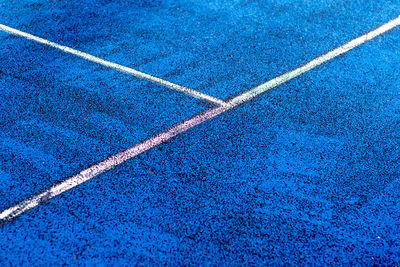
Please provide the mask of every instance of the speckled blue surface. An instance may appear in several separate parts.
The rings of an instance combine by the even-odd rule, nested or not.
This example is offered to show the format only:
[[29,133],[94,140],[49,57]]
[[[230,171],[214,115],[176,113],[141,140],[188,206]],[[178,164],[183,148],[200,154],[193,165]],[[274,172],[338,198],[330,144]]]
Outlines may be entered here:
[[[400,30],[396,29],[244,105],[190,130],[174,139],[26,213],[0,228],[0,265],[102,264],[123,265],[199,264],[226,265],[252,264],[367,265],[396,265],[400,262],[400,85]],[[232,96],[264,81],[399,15],[400,3],[393,1],[323,1],[319,3],[304,1],[170,1],[141,2],[137,1],[24,1],[0,1],[0,15],[2,23],[152,74],[221,98]],[[0,32],[0,128],[0,210],[108,156],[132,145],[207,107],[204,103],[37,44]]]
[[398,2],[385,0],[373,1],[362,0],[352,1],[332,1],[328,0],[315,2],[303,0],[287,1],[226,0],[222,1],[139,1],[125,0],[111,1],[103,0],[63,1],[25,0],[23,1],[2,1],[0,13],[3,23],[62,44],[67,45],[172,81],[220,98],[227,97],[251,88],[316,56],[348,40],[397,16],[399,8]]
[[96,65],[47,47],[17,38],[6,36],[2,44],[4,49],[0,56],[0,60],[5,63],[0,70],[1,90],[1,107],[0,111],[1,121],[1,169],[13,177],[2,183],[1,194],[8,194],[0,204],[0,208],[3,208],[79,171],[94,163],[131,146],[143,140],[202,109],[207,106],[188,96],[138,80],[132,77]]

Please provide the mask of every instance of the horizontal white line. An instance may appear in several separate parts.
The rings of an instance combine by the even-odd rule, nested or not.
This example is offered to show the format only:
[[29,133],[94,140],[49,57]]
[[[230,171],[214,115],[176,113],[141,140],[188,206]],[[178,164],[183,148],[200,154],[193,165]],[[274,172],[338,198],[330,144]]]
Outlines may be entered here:
[[84,59],[104,66],[110,68],[114,69],[118,71],[123,72],[142,79],[164,86],[173,90],[184,93],[193,97],[199,99],[216,104],[216,105],[227,106],[227,103],[222,100],[208,95],[183,86],[178,85],[173,83],[154,76],[150,75],[122,65],[108,61],[74,49],[69,47],[58,44],[39,37],[33,35],[10,27],[2,24],[0,24],[0,30],[18,36],[58,49],[70,54],[77,56]]
[[53,186],[44,191],[18,203],[1,212],[0,215],[0,221],[5,222],[34,207],[45,201],[65,192],[93,178],[106,171],[111,169],[132,158],[145,152],[198,125],[241,104],[251,100],[253,98],[296,77],[333,58],[344,53],[369,40],[370,40],[400,24],[400,15],[399,17],[329,52],[312,60],[306,64],[284,74],[250,90],[232,99],[228,102],[231,106],[223,107],[214,107],[207,110],[187,119],[160,133],[126,150],[108,158]]

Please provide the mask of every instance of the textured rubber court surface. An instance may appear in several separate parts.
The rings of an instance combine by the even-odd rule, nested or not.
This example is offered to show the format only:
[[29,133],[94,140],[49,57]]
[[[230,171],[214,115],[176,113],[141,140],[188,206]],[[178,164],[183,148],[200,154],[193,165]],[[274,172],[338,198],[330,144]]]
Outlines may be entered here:
[[[206,121],[159,145],[3,223],[0,227],[0,265],[23,265],[185,265],[400,265],[400,28],[395,28],[247,102]],[[251,1],[105,1],[26,1],[0,0],[0,23],[7,26],[192,89],[210,96],[227,101],[387,22],[400,15],[400,1],[327,1]],[[117,153],[133,146],[200,112],[212,109],[213,104],[89,61],[48,46],[0,30],[0,212],[5,209]]]

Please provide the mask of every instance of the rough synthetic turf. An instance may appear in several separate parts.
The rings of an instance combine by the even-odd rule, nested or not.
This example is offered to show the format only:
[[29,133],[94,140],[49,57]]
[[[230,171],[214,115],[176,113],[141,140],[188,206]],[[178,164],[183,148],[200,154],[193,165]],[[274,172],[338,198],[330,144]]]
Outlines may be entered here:
[[[149,264],[234,264],[398,265],[400,261],[400,208],[398,204],[400,184],[400,116],[399,29],[387,34],[244,105],[200,126],[25,214],[0,228],[0,263],[4,265],[101,264],[126,265],[134,263]],[[145,7],[130,1],[108,3],[83,1],[67,3],[45,1],[35,4],[22,2],[1,2],[0,14],[13,26],[70,46],[132,66],[144,67],[148,63],[155,75],[161,69],[168,71],[175,66],[167,58],[176,52],[176,58],[196,64],[192,69],[183,63],[182,71],[190,73],[186,78],[178,71],[166,76],[181,82],[205,81],[205,89],[227,96],[244,90],[254,82],[264,81],[300,61],[353,37],[398,15],[399,5],[392,1],[325,2],[312,4],[305,2],[259,1],[192,4],[160,2]],[[204,108],[199,102],[100,67],[25,40],[0,34],[1,41],[1,115],[1,206],[47,186],[56,180],[126,147]],[[272,40],[269,34],[261,35],[257,52],[246,45],[246,31],[240,31],[240,12],[248,14],[250,33],[263,33],[271,22],[257,18],[272,11],[270,7],[279,7],[273,32],[285,35]],[[242,62],[220,60],[224,38],[238,47],[237,59],[252,53],[257,55],[247,68],[241,68]],[[186,59],[162,32],[164,28],[176,39],[190,38],[182,51],[194,51],[195,57]],[[310,29],[307,37],[300,46],[295,35],[303,29]],[[135,12],[142,23],[125,22],[129,12]],[[136,27],[142,27],[141,48],[137,43]],[[186,21],[191,18],[193,22],[181,27],[172,21]],[[218,81],[207,79],[214,76],[230,86],[221,88]],[[179,8],[190,15],[167,12]],[[251,76],[247,69],[266,75]],[[309,16],[316,10],[323,12],[315,17]],[[264,54],[268,47],[273,47],[273,53]],[[214,38],[207,36],[211,28]]]

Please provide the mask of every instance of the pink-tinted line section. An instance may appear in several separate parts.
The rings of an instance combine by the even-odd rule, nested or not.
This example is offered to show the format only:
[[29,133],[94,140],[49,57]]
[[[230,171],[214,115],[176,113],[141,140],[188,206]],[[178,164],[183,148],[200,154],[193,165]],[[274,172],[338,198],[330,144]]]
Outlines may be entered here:
[[156,135],[126,150],[118,153],[88,168],[73,176],[68,178],[61,182],[54,185],[46,190],[16,204],[0,213],[0,221],[8,221],[22,213],[37,206],[37,205],[65,192],[115,167],[132,158],[145,152],[194,127],[230,109],[230,107],[214,107],[187,119]]

